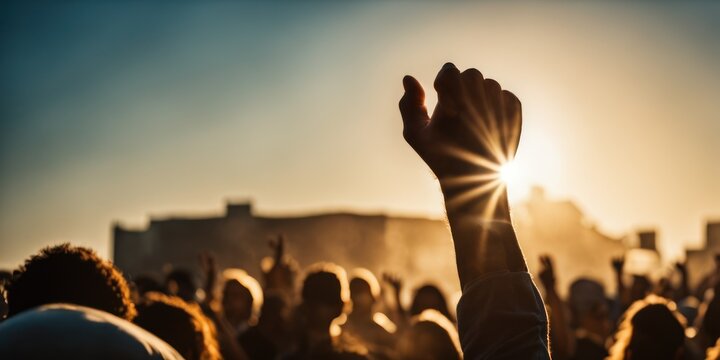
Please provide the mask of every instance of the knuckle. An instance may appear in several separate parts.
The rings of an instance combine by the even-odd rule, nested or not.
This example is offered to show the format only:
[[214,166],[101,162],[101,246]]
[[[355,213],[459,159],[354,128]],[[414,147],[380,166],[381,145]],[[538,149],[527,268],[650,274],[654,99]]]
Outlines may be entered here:
[[487,90],[499,92],[501,90],[501,86],[500,85],[496,80],[492,79],[485,79],[484,81],[484,85]]
[[462,72],[461,74],[464,78],[477,79],[482,79],[483,77],[482,73],[478,70],[474,68],[469,68]]
[[513,99],[517,99],[517,97],[511,92],[507,90],[502,90],[503,95],[509,98]]

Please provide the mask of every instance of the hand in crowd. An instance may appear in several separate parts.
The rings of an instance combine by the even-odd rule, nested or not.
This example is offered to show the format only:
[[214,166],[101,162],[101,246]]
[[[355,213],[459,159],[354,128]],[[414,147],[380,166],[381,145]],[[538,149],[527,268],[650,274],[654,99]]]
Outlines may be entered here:
[[393,273],[385,272],[382,276],[383,281],[389,285],[393,290],[396,294],[401,292],[403,286],[403,282],[402,280],[397,274]]
[[406,313],[402,305],[401,299],[401,295],[403,287],[403,282],[402,278],[398,275],[393,273],[386,272],[382,274],[382,278],[383,282],[389,285],[392,290],[392,297],[395,304],[394,313],[395,311],[395,320],[399,325],[403,325],[406,321]]
[[685,262],[676,262],[674,265],[676,270],[680,273],[682,274],[686,274],[687,272],[687,263]]
[[269,240],[268,244],[273,253],[272,258],[272,265],[263,272],[264,285],[266,289],[275,290],[279,291],[287,295],[291,295],[294,291],[294,283],[297,272],[297,265],[294,260],[285,254],[286,237],[282,233],[275,238]]
[[622,274],[623,272],[625,261],[624,257],[613,257],[611,260],[611,265],[613,269],[616,274]]
[[214,290],[217,279],[217,269],[216,262],[214,256],[208,252],[204,252],[199,255],[199,264],[203,275],[205,276],[203,289],[205,293],[205,298],[204,302],[208,304],[214,300]]
[[543,255],[539,257],[541,268],[540,266],[539,277],[541,282],[546,291],[555,291],[555,274],[554,267],[552,259],[549,255]]

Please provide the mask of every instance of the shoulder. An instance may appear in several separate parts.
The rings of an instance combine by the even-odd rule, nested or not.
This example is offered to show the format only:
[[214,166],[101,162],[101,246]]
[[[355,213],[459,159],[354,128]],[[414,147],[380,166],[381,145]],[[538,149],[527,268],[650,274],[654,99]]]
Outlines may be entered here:
[[97,358],[116,359],[120,358],[143,359],[183,359],[171,346],[145,330],[123,319],[102,311],[81,306],[66,304],[54,304],[40,307],[15,315],[0,324],[0,353],[11,355],[10,358],[41,358],[45,357],[64,358],[84,358],[76,350],[82,348],[85,358]]

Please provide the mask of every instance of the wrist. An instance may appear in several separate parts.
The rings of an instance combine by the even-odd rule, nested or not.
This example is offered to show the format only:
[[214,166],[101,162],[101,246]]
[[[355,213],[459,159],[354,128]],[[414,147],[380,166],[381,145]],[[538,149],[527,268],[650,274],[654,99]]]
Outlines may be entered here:
[[510,217],[509,206],[507,196],[507,189],[505,185],[497,181],[489,181],[462,185],[450,184],[440,179],[441,189],[445,201],[445,205],[448,217],[470,217],[476,220],[480,219],[484,220],[510,222]]

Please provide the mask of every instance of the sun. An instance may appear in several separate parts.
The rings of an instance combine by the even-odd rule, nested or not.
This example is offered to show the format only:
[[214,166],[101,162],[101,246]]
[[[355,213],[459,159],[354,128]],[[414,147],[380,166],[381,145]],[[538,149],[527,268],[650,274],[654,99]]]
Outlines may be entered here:
[[[522,173],[521,167],[516,160],[507,161],[508,156],[499,156],[494,159],[489,159],[459,147],[451,146],[446,146],[445,151],[458,159],[465,161],[478,169],[478,173],[465,175],[451,176],[440,179],[441,185],[449,187],[460,186],[466,187],[463,191],[446,202],[446,206],[451,207],[462,206],[480,196],[487,194],[496,201],[506,190],[509,203],[517,203],[522,200],[526,193],[527,186],[525,177]],[[490,206],[495,207],[495,202]]]
[[516,162],[511,161],[501,165],[499,172],[500,180],[504,183],[509,186],[513,184],[517,183],[519,177],[519,173]]
[[500,181],[506,188],[508,192],[508,198],[511,203],[516,203],[523,200],[528,194],[530,186],[523,170],[523,166],[515,160],[500,165],[497,175]]

